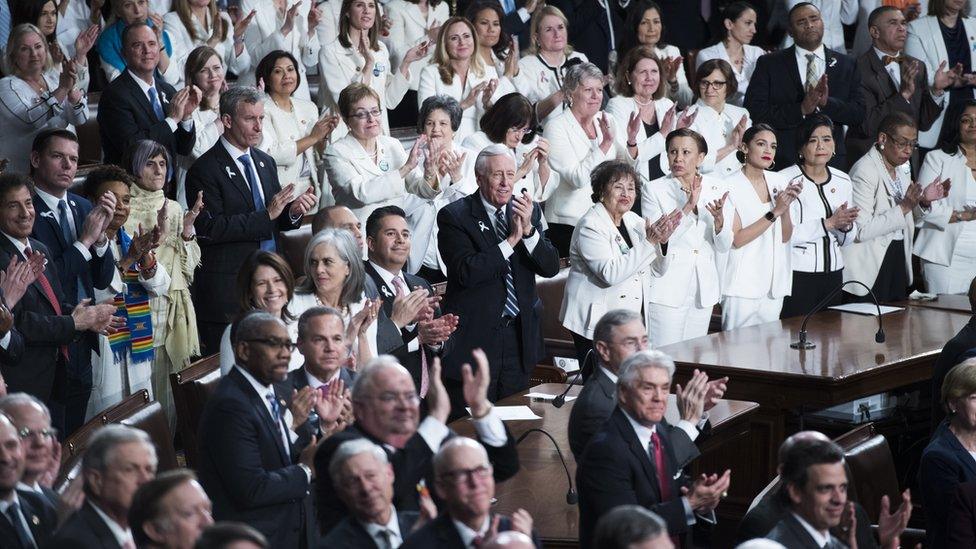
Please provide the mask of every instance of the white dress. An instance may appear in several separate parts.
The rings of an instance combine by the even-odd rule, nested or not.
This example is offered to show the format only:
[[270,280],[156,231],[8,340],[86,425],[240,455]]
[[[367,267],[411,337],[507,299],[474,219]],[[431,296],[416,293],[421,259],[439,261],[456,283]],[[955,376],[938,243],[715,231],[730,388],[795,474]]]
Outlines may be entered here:
[[735,96],[725,98],[727,102],[742,107],[747,88],[759,57],[765,53],[762,48],[748,44],[744,45],[744,60],[742,70],[738,70],[731,62],[724,44],[720,42],[699,51],[696,60],[696,70],[706,61],[712,59],[721,59],[729,62],[736,77],[737,89]]

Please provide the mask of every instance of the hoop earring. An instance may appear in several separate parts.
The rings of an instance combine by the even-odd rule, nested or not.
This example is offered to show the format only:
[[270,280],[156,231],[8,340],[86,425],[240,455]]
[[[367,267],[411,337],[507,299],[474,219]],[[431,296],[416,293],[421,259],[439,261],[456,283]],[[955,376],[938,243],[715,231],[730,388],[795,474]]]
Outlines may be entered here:
[[775,166],[775,160],[772,160],[769,169],[772,170]]

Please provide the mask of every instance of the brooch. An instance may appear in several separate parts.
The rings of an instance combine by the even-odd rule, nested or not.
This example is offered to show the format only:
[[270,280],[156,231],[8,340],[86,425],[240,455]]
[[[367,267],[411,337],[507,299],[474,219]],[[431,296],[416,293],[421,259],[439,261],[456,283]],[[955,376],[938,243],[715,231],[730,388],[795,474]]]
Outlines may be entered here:
[[481,221],[478,221],[478,228],[483,232],[487,231],[489,230],[487,226]]

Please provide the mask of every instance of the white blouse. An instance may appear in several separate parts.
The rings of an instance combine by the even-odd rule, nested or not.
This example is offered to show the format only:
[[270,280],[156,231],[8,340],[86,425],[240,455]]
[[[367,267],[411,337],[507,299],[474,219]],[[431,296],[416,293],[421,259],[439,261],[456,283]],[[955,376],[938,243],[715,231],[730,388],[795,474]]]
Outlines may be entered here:
[[762,48],[748,44],[744,45],[743,60],[743,66],[741,71],[737,69],[730,59],[724,43],[720,42],[699,51],[696,60],[696,71],[706,60],[721,59],[729,62],[736,77],[737,85],[736,94],[726,99],[727,102],[742,107],[748,85],[758,60],[765,53]]
[[191,118],[195,132],[195,139],[193,148],[189,156],[178,156],[176,161],[177,167],[177,200],[184,209],[188,209],[185,193],[185,179],[190,166],[201,156],[216,144],[223,132],[223,126],[217,110],[206,110],[198,108],[193,111]]
[[[746,129],[751,126],[751,119],[747,110],[736,105],[726,104],[720,113],[699,99],[690,109],[694,109],[695,119],[689,128],[701,134],[706,142],[708,151],[701,167],[702,173],[710,173],[718,177],[725,177],[729,176],[742,168],[742,164],[738,159],[735,151],[730,152],[721,161],[717,160],[717,152],[728,144],[728,138],[744,116],[747,120]],[[666,164],[666,158],[662,158],[662,164]],[[662,166],[666,173],[667,168]]]

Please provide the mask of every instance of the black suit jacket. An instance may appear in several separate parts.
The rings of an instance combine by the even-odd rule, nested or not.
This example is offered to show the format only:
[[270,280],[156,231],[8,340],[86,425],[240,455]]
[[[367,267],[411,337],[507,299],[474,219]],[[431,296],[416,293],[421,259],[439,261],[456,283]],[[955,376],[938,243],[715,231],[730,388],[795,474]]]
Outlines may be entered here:
[[[346,516],[318,544],[319,549],[332,549],[336,548],[347,549],[381,549],[375,541],[361,524],[351,516]],[[400,531],[401,539],[408,538],[419,516],[418,512],[402,511],[397,513],[398,524]]]
[[580,459],[588,442],[600,429],[612,413],[616,405],[615,384],[600,368],[596,368],[593,375],[587,380],[577,398],[572,403],[568,429],[569,444],[575,458]]
[[106,523],[97,513],[90,502],[86,501],[79,510],[69,516],[63,524],[58,528],[53,537],[44,547],[44,549],[122,549]]
[[949,504],[958,486],[963,483],[976,481],[976,463],[954,434],[948,428],[947,422],[943,422],[938,428],[922,454],[917,479],[921,492],[921,499],[925,510],[927,547],[944,548],[947,532],[952,526],[947,520]]
[[[311,542],[311,502],[308,496],[310,485],[305,471],[296,464],[298,453],[309,440],[300,438],[290,448],[285,448],[264,401],[235,366],[221,381],[212,397],[207,402],[200,422],[198,440],[200,451],[199,475],[201,483],[212,500],[214,520],[228,520],[244,522],[257,529],[280,547],[309,547]],[[284,403],[283,395],[274,387],[280,402]]]
[[[323,534],[327,534],[349,512],[336,495],[327,469],[334,453],[343,442],[360,438],[366,438],[386,449],[395,474],[393,503],[399,511],[419,511],[419,506],[416,485],[424,479],[429,487],[433,487],[433,453],[420,434],[414,434],[403,448],[392,452],[376,437],[353,424],[343,431],[335,434],[322,442],[316,452],[314,463],[317,474],[315,488],[319,527]],[[517,474],[519,467],[519,459],[514,439],[506,427],[507,440],[504,446],[494,447],[483,443],[494,469],[494,477],[499,483]]]
[[[309,385],[304,365],[303,367],[293,370],[289,373],[285,381],[276,385],[276,391],[283,396],[290,409],[293,391],[300,391]],[[321,439],[321,431],[315,415],[309,417],[309,421],[295,432],[301,437],[307,437],[309,440],[313,434]],[[339,374],[340,380],[344,382],[346,388],[350,390],[357,373],[342,367]]]
[[952,525],[947,534],[945,548],[950,549],[970,549],[976,546],[976,482],[967,482],[959,485],[952,499],[948,509],[947,522]]
[[[56,509],[46,498],[38,494],[25,490],[16,490],[22,514],[36,543],[37,547],[42,547],[50,537],[57,525]],[[10,521],[5,514],[0,514],[0,545],[5,549],[29,549],[19,543],[14,525]]]
[[[186,196],[195,196],[203,190],[204,209],[196,220],[195,225],[201,249],[201,264],[195,276],[192,292],[198,318],[204,322],[227,323],[238,308],[234,292],[229,290],[236,287],[237,274],[248,255],[259,248],[262,240],[275,238],[277,231],[298,228],[302,220],[292,221],[288,213],[289,205],[275,221],[271,219],[266,211],[256,211],[247,180],[221,141],[216,144],[199,158],[189,169],[186,179]],[[270,156],[253,147],[249,153],[254,167],[258,173],[266,205],[281,190],[275,162]]]
[[[648,454],[648,448],[642,445],[624,412],[618,407],[586,447],[577,469],[577,486],[579,491],[580,523],[580,543],[583,548],[590,547],[595,526],[600,517],[617,506],[628,504],[640,505],[656,513],[667,523],[670,535],[684,535],[691,530],[687,523],[684,507],[679,497],[681,486],[688,484],[682,469],[699,454],[698,449],[682,430],[663,421],[656,428],[664,446],[668,477],[671,481],[671,500],[662,501],[655,464]],[[695,526],[695,545],[701,544],[701,537],[708,531],[704,520],[699,519]]]
[[[505,278],[509,262],[503,257],[479,191],[443,207],[438,214],[438,248],[447,266],[448,276],[447,289],[442,305],[444,312],[459,315],[458,328],[452,336],[452,347],[443,357],[443,376],[453,380],[461,380],[461,365],[471,361],[471,349],[486,347],[493,329],[497,327],[502,315],[506,296]],[[541,301],[536,297],[535,276],[554,277],[559,271],[559,254],[546,237],[541,225],[541,210],[536,204],[532,217],[532,224],[539,233],[539,241],[530,254],[523,241],[517,244],[510,260],[521,319],[521,363],[524,371],[529,373],[543,354],[540,321]]]
[[[796,59],[796,46],[791,47],[760,56],[747,90],[744,104],[754,123],[769,123],[776,131],[778,146],[775,159],[776,167],[781,169],[797,163],[798,156],[797,132],[804,118],[801,108],[801,103],[805,95],[804,84],[801,79]],[[831,160],[830,165],[843,170],[847,169],[846,150],[844,143],[843,125],[854,126],[861,124],[865,115],[865,105],[855,60],[847,55],[825,48],[826,67],[829,95],[826,105],[819,112],[830,117],[834,124],[833,133],[837,155]]]
[[944,346],[935,363],[931,382],[932,408],[932,430],[935,431],[944,418],[946,413],[941,403],[941,393],[943,381],[950,370],[963,360],[963,356],[968,351],[976,347],[976,315],[973,315],[965,326],[951,339]]
[[[0,363],[0,369],[8,385],[8,392],[24,391],[50,404],[56,382],[64,381],[65,363],[59,351],[59,346],[72,344],[78,334],[75,330],[70,305],[64,298],[56,265],[52,260],[46,264],[44,273],[58,299],[62,314],[57,317],[53,306],[44,294],[40,282],[36,281],[28,287],[26,293],[13,309],[16,330],[22,338],[23,348],[20,361],[11,363]],[[0,269],[5,269],[15,254],[22,262],[27,260],[5,235],[0,234]],[[30,247],[51,257],[49,250],[44,244],[31,238]]]
[[[447,549],[469,549],[464,545],[461,537],[447,512],[443,512],[435,519],[431,521],[406,538],[400,548],[405,549],[426,549],[430,548]],[[508,531],[512,529],[511,520],[503,515],[499,521],[498,532]],[[533,532],[533,541],[536,548],[541,549],[542,545],[536,534]]]
[[[610,26],[608,22],[605,9],[595,0],[555,0],[547,4],[560,8],[569,22],[569,43],[573,44],[575,50],[585,54],[588,60],[599,67],[603,73],[607,73],[609,64]],[[625,25],[626,11],[619,7],[617,0],[610,0],[613,32],[617,42],[619,59],[627,52],[622,49],[627,41]]]
[[[20,364],[25,348],[24,339],[15,326],[10,329],[10,334],[11,338],[6,348],[0,348],[0,371],[6,371],[5,368],[14,367]],[[4,337],[0,334],[0,338]]]
[[[765,538],[781,543],[782,545],[791,549],[822,549],[817,543],[801,524],[797,520],[792,514],[787,514]],[[823,549],[847,549],[847,546],[835,537],[832,534],[827,544]]]
[[[175,133],[165,120],[158,120],[149,100],[139,85],[128,71],[124,71],[103,91],[99,104],[97,117],[103,152],[104,163],[122,165],[125,152],[136,140],[147,139],[155,141],[166,147],[171,157],[175,161],[176,155],[190,155],[195,141],[195,130],[187,131],[178,125]],[[155,77],[154,85],[159,95],[164,115],[168,112],[169,101],[177,93],[174,87],[167,83],[161,77]]]

